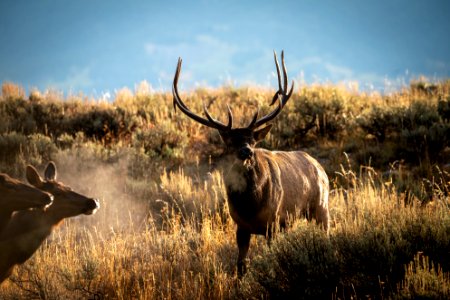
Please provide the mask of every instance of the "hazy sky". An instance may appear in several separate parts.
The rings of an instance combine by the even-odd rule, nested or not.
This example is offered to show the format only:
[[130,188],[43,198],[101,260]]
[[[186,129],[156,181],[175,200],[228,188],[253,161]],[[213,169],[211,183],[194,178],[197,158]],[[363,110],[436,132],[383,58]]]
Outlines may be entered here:
[[350,0],[344,1],[242,1],[210,0],[192,1],[32,0],[0,0],[0,81],[12,81],[22,85],[28,90],[34,87],[41,89],[55,88],[61,91],[99,96],[104,93],[127,87],[133,90],[137,83],[146,80],[157,90],[170,90],[178,56],[183,57],[183,71],[179,87],[186,89],[202,86],[256,84],[266,86],[276,84],[272,51],[284,49],[288,71],[291,78],[309,83],[316,82],[339,82],[358,81],[361,89],[383,89],[387,83],[397,85],[422,75],[435,79],[450,77],[450,1],[379,0],[375,1]]

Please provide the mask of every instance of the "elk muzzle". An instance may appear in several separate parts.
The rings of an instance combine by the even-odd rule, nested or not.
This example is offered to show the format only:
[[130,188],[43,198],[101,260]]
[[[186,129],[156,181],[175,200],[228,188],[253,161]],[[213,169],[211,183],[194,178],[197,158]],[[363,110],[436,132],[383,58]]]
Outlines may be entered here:
[[239,159],[244,161],[253,157],[254,153],[253,149],[247,145],[239,149],[237,155]]
[[42,208],[44,211],[50,206],[51,206],[54,200],[54,196],[52,194],[45,192],[42,198],[43,199],[43,203]]
[[100,206],[99,201],[96,199],[89,199],[86,204],[86,206],[83,212],[83,214],[88,215],[94,214],[99,208]]

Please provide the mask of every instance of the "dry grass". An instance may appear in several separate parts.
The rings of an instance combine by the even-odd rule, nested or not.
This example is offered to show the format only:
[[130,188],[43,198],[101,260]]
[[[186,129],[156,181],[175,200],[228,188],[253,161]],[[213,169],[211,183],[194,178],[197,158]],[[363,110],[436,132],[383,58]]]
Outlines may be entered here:
[[[60,228],[26,264],[18,268],[10,279],[2,285],[2,297],[14,299],[35,297],[42,299],[83,299],[98,295],[107,299],[226,299],[243,297],[256,298],[290,294],[274,293],[266,282],[270,277],[269,272],[278,272],[272,261],[279,261],[279,251],[288,255],[287,260],[293,263],[297,258],[289,253],[289,246],[303,240],[301,248],[298,244],[296,257],[310,252],[323,242],[327,245],[322,249],[332,249],[331,253],[345,249],[347,269],[325,257],[322,262],[331,274],[337,274],[341,276],[334,287],[326,286],[321,278],[320,285],[313,280],[318,280],[310,261],[306,260],[306,273],[310,273],[310,284],[322,287],[329,297],[339,297],[345,294],[358,296],[363,291],[376,296],[384,293],[378,282],[390,280],[391,273],[377,275],[374,265],[381,262],[384,254],[391,254],[395,260],[397,248],[402,246],[401,242],[390,241],[391,235],[400,236],[401,230],[421,220],[442,225],[446,235],[440,237],[442,243],[450,243],[449,198],[439,198],[438,204],[429,209],[424,209],[418,206],[405,206],[397,200],[397,194],[385,186],[378,186],[374,180],[362,180],[355,178],[355,187],[349,193],[335,192],[330,200],[332,230],[328,239],[313,224],[309,224],[304,220],[296,220],[292,229],[286,234],[280,234],[271,248],[267,247],[263,237],[253,238],[250,253],[250,271],[241,283],[235,275],[235,260],[238,252],[234,242],[235,226],[226,213],[226,205],[223,201],[223,184],[219,173],[214,173],[202,182],[195,183],[180,170],[175,172],[161,174],[161,190],[168,200],[160,200],[158,192],[152,195],[147,203],[160,202],[161,223],[156,223],[154,215],[138,214],[148,208],[141,202],[125,201],[120,196],[115,199],[102,198],[103,207],[97,215],[70,220]],[[396,267],[408,270],[400,283],[392,279],[394,286],[397,282],[401,293],[427,293],[429,285],[438,296],[448,292],[448,259],[441,261],[446,269],[431,269],[429,276],[423,265],[417,265],[413,257],[404,257],[404,264]],[[288,284],[280,274],[275,273],[274,283],[281,286]],[[421,253],[434,256],[427,245],[423,245]],[[434,280],[444,284],[438,289]],[[352,285],[355,290],[350,292],[345,289]],[[431,275],[433,282],[427,281]],[[263,273],[265,282],[260,278]]]
[[191,180],[180,171],[175,173],[161,175],[161,189],[167,200],[156,199],[159,194],[153,195],[152,205],[161,204],[159,217],[163,220],[157,224],[153,215],[138,215],[143,210],[150,211],[146,205],[127,200],[121,197],[114,199],[102,199],[103,208],[90,220],[86,217],[67,221],[38,252],[31,260],[17,270],[14,276],[2,286],[2,295],[7,298],[36,297],[47,299],[72,299],[90,297],[96,294],[106,298],[123,299],[134,297],[141,299],[180,299],[229,298],[236,280],[233,269],[235,252],[234,245],[230,241],[234,239],[233,226],[230,219],[224,216],[223,207],[223,185],[219,174],[213,173],[209,179],[195,189]]
[[[450,102],[448,81],[434,87],[414,85],[409,90],[386,96],[347,91],[335,86],[301,87],[275,123],[273,131],[263,146],[272,149],[296,149],[305,147],[325,165],[334,189],[330,199],[331,230],[329,238],[314,225],[301,219],[293,221],[293,228],[286,233],[280,233],[269,249],[263,237],[252,238],[249,256],[249,271],[242,281],[237,279],[235,265],[237,250],[235,243],[235,226],[229,216],[222,176],[217,165],[221,144],[218,134],[199,125],[173,110],[170,95],[153,93],[143,84],[134,94],[128,90],[119,91],[113,103],[97,101],[81,96],[71,96],[66,99],[56,92],[42,93],[35,92],[27,99],[19,87],[4,83],[0,103],[0,170],[21,178],[28,163],[43,167],[48,160],[54,160],[59,168],[59,178],[75,190],[100,199],[101,208],[96,215],[66,220],[31,259],[16,270],[0,288],[0,298],[75,299],[98,298],[117,299],[219,299],[304,297],[309,298],[416,297],[447,298],[449,289],[450,250],[449,177],[444,165],[449,154],[446,136],[442,137],[444,148],[431,160],[415,160],[423,152],[415,152],[411,159],[393,143],[401,140],[397,128],[387,122],[384,141],[368,132],[386,120],[385,113],[396,113],[402,121],[413,119],[424,109],[438,128],[449,128],[445,105]],[[197,90],[183,96],[193,111],[200,112],[204,101],[212,114],[222,120],[226,120],[225,105],[230,102],[238,125],[246,124],[258,105],[265,113],[273,91],[250,88],[237,89],[226,87],[215,90]],[[434,164],[441,165],[438,177],[428,177],[427,193],[434,200],[431,205],[421,206],[418,196],[403,187],[406,182],[425,191],[423,174],[434,174]],[[298,137],[315,114],[317,118],[314,128]],[[426,126],[401,129],[409,134]],[[403,177],[416,168],[419,172]]]

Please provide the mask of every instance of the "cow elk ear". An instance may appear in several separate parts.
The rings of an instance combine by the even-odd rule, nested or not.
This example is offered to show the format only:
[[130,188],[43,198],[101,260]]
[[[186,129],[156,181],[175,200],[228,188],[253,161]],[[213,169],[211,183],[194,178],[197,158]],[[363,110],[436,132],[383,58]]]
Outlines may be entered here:
[[264,139],[269,132],[272,127],[272,125],[270,124],[263,128],[253,132],[254,139],[258,142]]
[[28,182],[32,185],[36,187],[37,187],[41,186],[43,182],[42,179],[35,168],[33,166],[29,165],[28,165],[26,169],[26,177]]
[[46,168],[44,173],[46,181],[47,180],[52,180],[52,181],[56,180],[57,175],[56,166],[53,161],[49,162]]

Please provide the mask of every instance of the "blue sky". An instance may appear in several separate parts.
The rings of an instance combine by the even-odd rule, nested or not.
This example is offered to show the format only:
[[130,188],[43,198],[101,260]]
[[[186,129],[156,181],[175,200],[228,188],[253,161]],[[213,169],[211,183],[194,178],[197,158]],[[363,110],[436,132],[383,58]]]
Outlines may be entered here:
[[361,89],[382,89],[406,83],[422,74],[433,80],[450,77],[450,1],[413,1],[409,0],[371,1],[352,0],[342,1],[234,1],[216,0],[191,1],[33,0],[0,0],[0,82],[11,81],[20,84],[28,90],[53,88],[68,93],[79,93],[96,96],[125,87],[132,89],[144,79],[156,90],[170,90],[178,56],[183,57],[183,71],[179,88],[190,89],[200,86],[219,86],[224,84],[274,86],[276,82],[272,51],[284,49],[289,76],[299,82],[329,82],[333,83],[357,81]]

